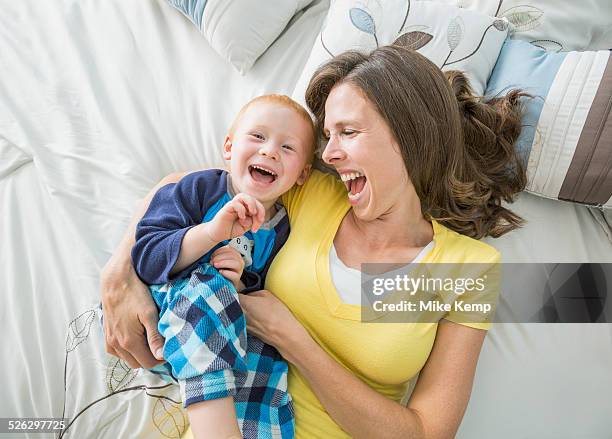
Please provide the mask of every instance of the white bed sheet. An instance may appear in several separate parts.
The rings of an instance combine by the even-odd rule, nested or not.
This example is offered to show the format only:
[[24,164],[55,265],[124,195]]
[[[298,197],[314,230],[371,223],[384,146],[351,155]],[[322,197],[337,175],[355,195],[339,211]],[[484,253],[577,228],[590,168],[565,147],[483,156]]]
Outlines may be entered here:
[[[1,359],[6,368],[0,383],[5,397],[0,402],[0,417],[61,416],[64,405],[64,366],[66,361],[66,417],[72,418],[89,403],[121,387],[162,385],[153,375],[125,370],[104,352],[103,337],[95,310],[98,299],[99,272],[120,238],[138,201],[161,177],[174,170],[223,165],[219,147],[234,114],[250,97],[269,92],[291,93],[323,19],[328,3],[319,0],[292,24],[247,76],[242,77],[216,54],[186,20],[163,1],[85,1],[26,2],[3,4],[0,13],[0,204],[2,215],[0,226],[0,277],[6,284],[0,327],[10,338],[0,346]],[[141,389],[116,395],[96,404],[76,421],[65,437],[175,437],[185,425],[185,415],[176,403],[146,396]],[[175,388],[155,392],[176,400]]]
[[[90,318],[98,300],[99,272],[124,231],[136,202],[163,176],[173,171],[222,165],[220,144],[233,115],[248,98],[267,92],[291,93],[326,14],[327,0],[319,0],[289,27],[246,76],[241,76],[217,55],[195,29],[163,1],[32,1],[2,3],[0,21],[0,277],[6,283],[0,328],[8,336],[0,351],[6,369],[0,384],[6,397],[0,403],[0,416],[61,416],[64,400],[64,366],[67,345],[75,348],[68,353],[66,415],[72,418],[78,409],[109,392],[107,373],[119,370],[119,380],[113,386],[160,383],[150,376],[114,368],[104,350],[98,322]],[[497,325],[487,338],[479,366],[472,399],[458,438],[610,438],[612,339],[610,325],[573,325]],[[502,251],[506,262],[612,262],[612,245],[584,207],[522,194],[514,207],[528,222],[525,228],[490,242]],[[164,405],[138,390],[105,399],[77,421],[66,437],[151,437],[159,432],[156,423],[170,436],[185,419],[175,404]],[[81,330],[78,346],[72,334]]]

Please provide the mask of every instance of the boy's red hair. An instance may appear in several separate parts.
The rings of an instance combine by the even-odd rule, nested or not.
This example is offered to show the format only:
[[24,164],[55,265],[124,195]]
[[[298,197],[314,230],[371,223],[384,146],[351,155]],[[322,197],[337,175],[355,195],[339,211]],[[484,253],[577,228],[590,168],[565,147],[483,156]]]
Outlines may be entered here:
[[294,111],[307,122],[311,130],[312,147],[311,151],[315,151],[316,147],[316,140],[317,138],[315,125],[310,115],[304,107],[292,99],[288,96],[279,94],[270,94],[258,96],[252,99],[243,106],[235,117],[229,130],[229,135],[232,136],[243,115],[253,104],[264,102],[278,104]]

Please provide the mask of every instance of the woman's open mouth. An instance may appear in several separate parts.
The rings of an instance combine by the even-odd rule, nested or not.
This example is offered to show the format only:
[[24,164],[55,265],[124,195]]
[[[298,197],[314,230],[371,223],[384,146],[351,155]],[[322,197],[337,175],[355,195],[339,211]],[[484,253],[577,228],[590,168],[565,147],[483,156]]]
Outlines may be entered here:
[[273,182],[277,179],[277,174],[273,171],[264,167],[257,165],[250,165],[248,168],[249,173],[254,181],[265,184],[269,184]]
[[353,172],[349,173],[341,174],[341,178],[347,188],[348,192],[349,201],[353,204],[357,202],[367,182],[367,178],[363,174],[359,172]]

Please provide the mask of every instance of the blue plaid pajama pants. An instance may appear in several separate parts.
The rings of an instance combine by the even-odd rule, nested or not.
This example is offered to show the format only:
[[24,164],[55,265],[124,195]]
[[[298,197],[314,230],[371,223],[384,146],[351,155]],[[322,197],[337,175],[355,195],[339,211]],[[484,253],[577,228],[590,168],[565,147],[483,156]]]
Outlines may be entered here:
[[166,363],[157,366],[150,371],[178,381],[185,407],[194,403],[233,395],[239,427],[244,438],[262,439],[267,438],[294,438],[294,414],[292,400],[287,391],[287,364],[275,348],[246,333],[246,322],[234,286],[209,264],[203,262],[188,277],[167,284],[150,286],[151,293],[160,311],[159,330],[165,341],[163,350]]

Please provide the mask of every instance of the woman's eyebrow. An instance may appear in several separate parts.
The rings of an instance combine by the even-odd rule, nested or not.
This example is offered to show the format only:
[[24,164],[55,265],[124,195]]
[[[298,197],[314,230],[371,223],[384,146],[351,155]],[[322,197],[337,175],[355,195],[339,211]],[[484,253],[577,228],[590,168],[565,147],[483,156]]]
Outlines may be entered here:
[[[331,126],[335,128],[342,127],[343,127],[347,125],[354,125],[358,122],[354,119],[344,119],[342,120],[338,120]],[[325,129],[329,129],[329,126],[325,125],[324,128]]]

